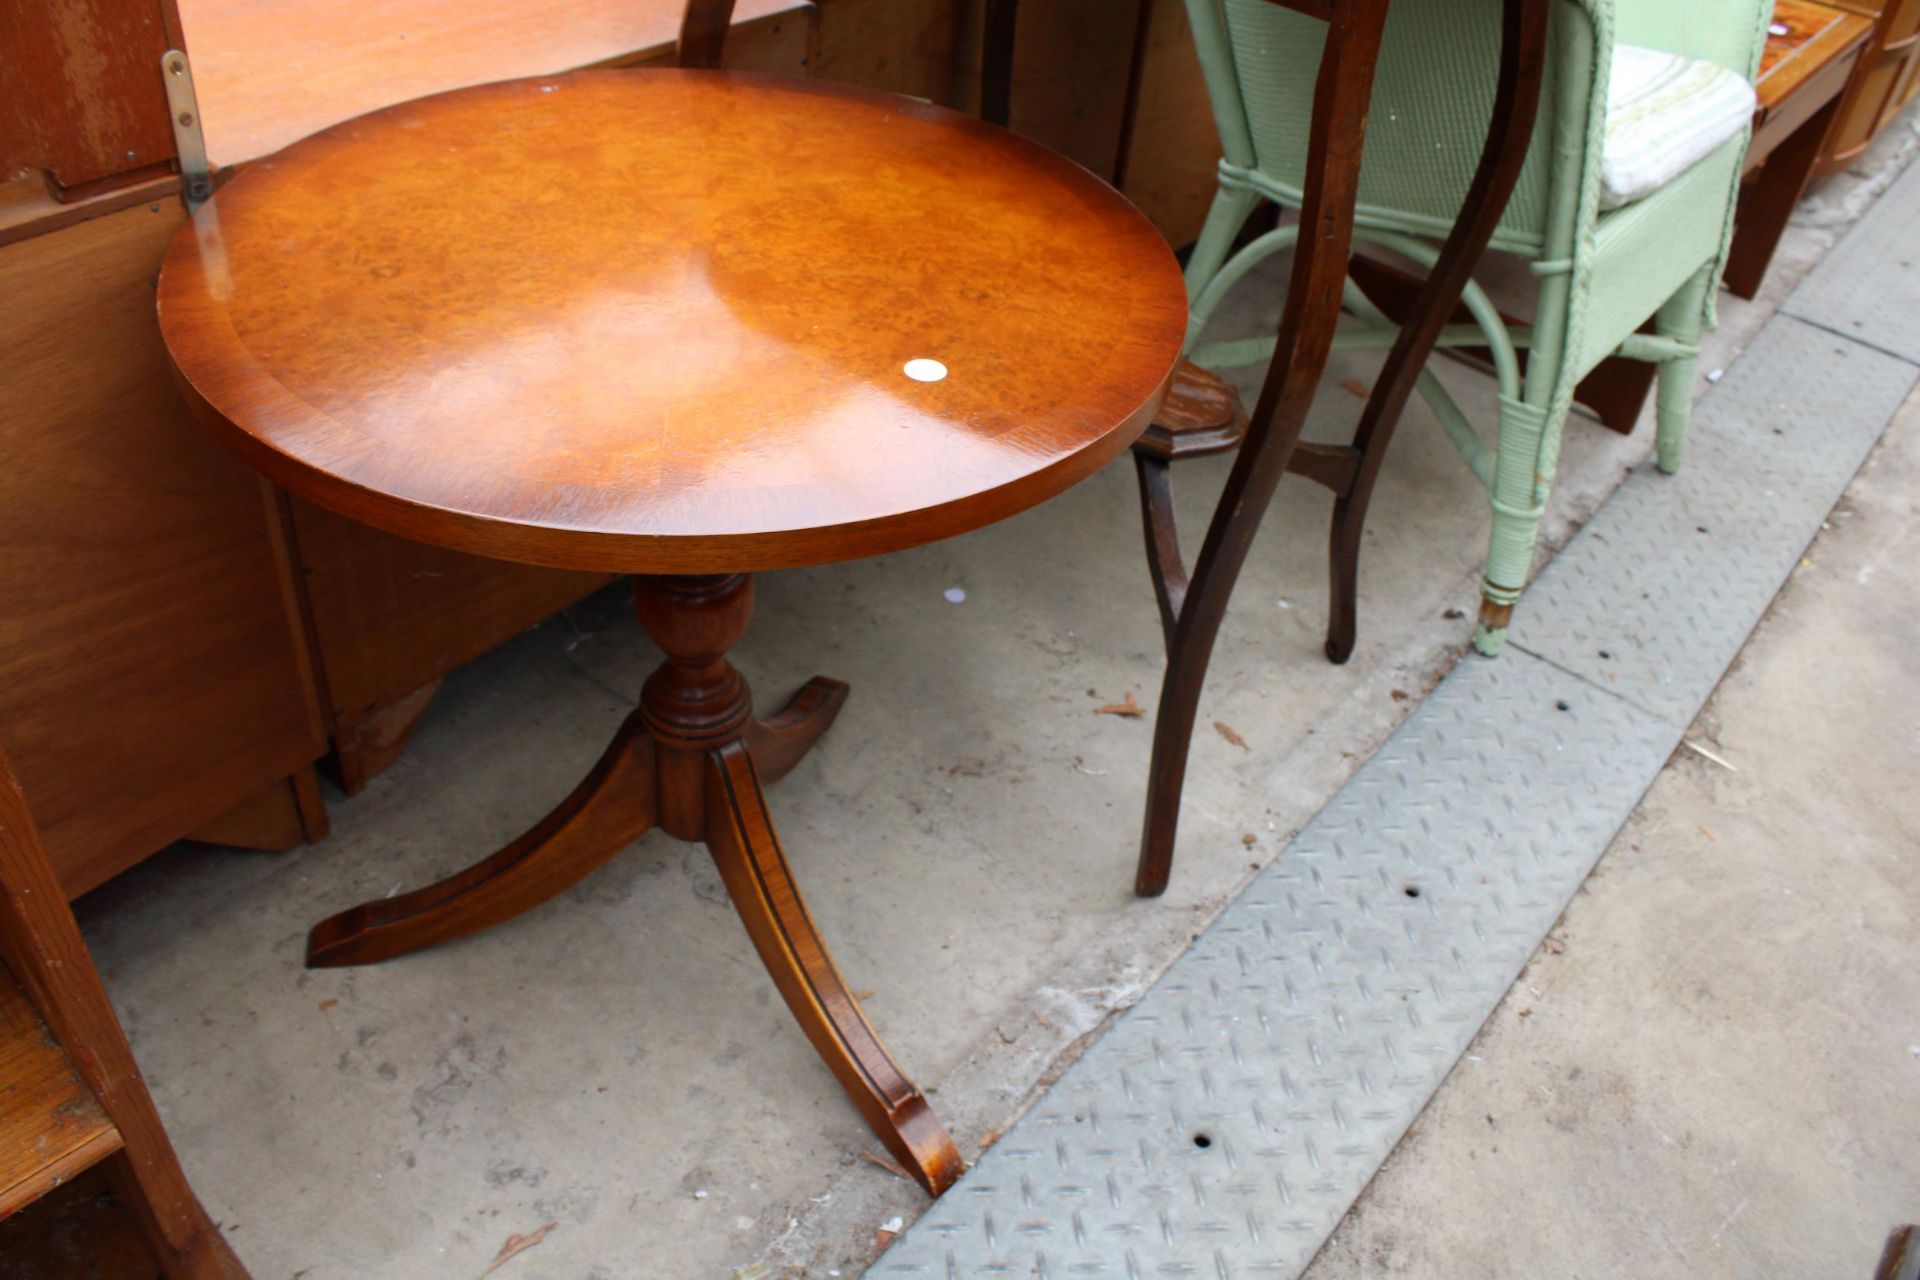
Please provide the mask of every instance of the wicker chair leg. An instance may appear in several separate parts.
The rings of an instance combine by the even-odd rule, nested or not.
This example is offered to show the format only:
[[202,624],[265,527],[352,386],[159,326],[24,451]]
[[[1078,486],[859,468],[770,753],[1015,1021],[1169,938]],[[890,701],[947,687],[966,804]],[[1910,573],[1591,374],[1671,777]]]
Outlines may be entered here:
[[[1229,255],[1234,242],[1260,200],[1258,194],[1250,188],[1223,186],[1217,188],[1201,232],[1190,254],[1185,272],[1191,298],[1196,300],[1200,291],[1217,276]],[[1195,326],[1204,323],[1206,316],[1195,316]],[[1196,334],[1189,331],[1189,343]]]
[[1489,556],[1474,646],[1483,656],[1497,656],[1504,644],[1512,611],[1529,576],[1538,529],[1549,490],[1549,479],[1541,468],[1542,444],[1549,431],[1557,433],[1566,416],[1563,408],[1557,421],[1550,422],[1547,411],[1525,402],[1502,396],[1500,407],[1498,447],[1490,499],[1492,522]]
[[[1697,364],[1697,353],[1665,360],[1659,365],[1656,401],[1656,461],[1661,471],[1672,475],[1680,466],[1691,409],[1693,379]],[[1696,352],[1704,325],[1704,308],[1712,270],[1711,265],[1697,273],[1656,314],[1656,334],[1686,344]]]

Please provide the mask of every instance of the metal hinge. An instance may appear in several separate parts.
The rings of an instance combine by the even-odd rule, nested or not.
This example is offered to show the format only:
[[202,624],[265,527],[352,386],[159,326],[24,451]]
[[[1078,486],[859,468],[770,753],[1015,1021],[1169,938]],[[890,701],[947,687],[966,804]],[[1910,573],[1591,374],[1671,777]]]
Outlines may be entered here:
[[183,199],[190,213],[212,196],[213,185],[191,70],[185,52],[177,49],[163,53],[161,64],[180,169],[183,181]]

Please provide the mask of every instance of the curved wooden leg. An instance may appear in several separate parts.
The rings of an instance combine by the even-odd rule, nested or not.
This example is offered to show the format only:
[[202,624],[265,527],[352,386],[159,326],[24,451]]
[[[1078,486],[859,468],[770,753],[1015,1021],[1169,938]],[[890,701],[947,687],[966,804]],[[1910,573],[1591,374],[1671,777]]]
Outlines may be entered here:
[[711,749],[706,755],[706,839],[726,888],[767,969],[801,1027],[880,1140],[932,1195],[940,1195],[964,1168],[956,1147],[916,1086],[900,1070],[866,1020],[831,960],[795,885],[766,808],[754,762],[745,745],[737,741]]
[[825,677],[814,677],[805,684],[774,717],[767,720],[750,720],[742,731],[762,781],[770,785],[785,776],[834,722],[849,694],[849,686],[844,682]]
[[[1307,187],[1300,223],[1323,231],[1299,242],[1274,357],[1248,434],[1210,526],[1174,632],[1158,711],[1136,889],[1141,896],[1158,896],[1168,884],[1190,741],[1212,648],[1237,576],[1282,472],[1286,470],[1329,351],[1347,269],[1368,100],[1385,4],[1356,2],[1334,8],[1312,115]],[[1498,222],[1524,161],[1535,118],[1544,66],[1549,0],[1505,0],[1499,81],[1485,145],[1460,215],[1375,385],[1353,440],[1359,462],[1339,501],[1333,541],[1336,598],[1332,626],[1340,627],[1342,572],[1356,570],[1363,517],[1391,430]],[[1346,635],[1330,631],[1328,656],[1353,648],[1350,617]]]
[[1178,619],[1183,607],[1188,585],[1185,567],[1180,552],[1168,461],[1135,449],[1134,455],[1149,568],[1162,621],[1164,642],[1171,653]]
[[1361,491],[1336,498],[1333,510],[1329,543],[1330,603],[1329,629],[1324,649],[1329,661],[1343,665],[1350,658],[1357,641],[1357,582],[1360,547],[1371,490],[1370,483]]
[[1339,314],[1352,233],[1366,115],[1387,0],[1356,0],[1334,7],[1322,55],[1311,122],[1307,182],[1300,223],[1321,233],[1299,239],[1275,352],[1246,436],[1213,517],[1170,637],[1169,658],[1158,705],[1146,809],[1135,887],[1140,896],[1158,896],[1168,883],[1193,726],[1213,646],[1239,572],[1296,444],[1330,350]]
[[1332,607],[1326,651],[1330,660],[1341,664],[1352,654],[1357,628],[1357,570],[1365,516],[1388,443],[1443,328],[1458,307],[1461,296],[1500,221],[1524,161],[1536,114],[1544,68],[1548,5],[1542,0],[1505,0],[1500,71],[1494,106],[1476,174],[1454,225],[1369,398],[1352,443],[1361,456],[1351,485],[1336,503],[1330,539]]
[[334,967],[377,962],[485,929],[538,905],[581,880],[651,828],[656,820],[655,750],[638,713],[629,717],[592,771],[556,809],[522,836],[484,860],[441,881],[395,897],[364,903],[320,922],[310,931],[307,962],[310,967]]

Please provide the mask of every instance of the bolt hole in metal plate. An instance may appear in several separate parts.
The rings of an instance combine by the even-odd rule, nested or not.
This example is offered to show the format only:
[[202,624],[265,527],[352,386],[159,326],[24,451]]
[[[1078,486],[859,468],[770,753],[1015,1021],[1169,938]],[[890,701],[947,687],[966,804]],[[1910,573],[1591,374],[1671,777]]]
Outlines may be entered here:
[[[1920,366],[1781,314],[1697,405],[1686,465],[1676,477],[1638,470],[1528,590],[1503,657],[1463,660],[1298,836],[1142,998],[867,1272],[870,1277],[952,1280],[1007,1276],[1289,1278],[1303,1271],[1495,1007],[1650,784],[1915,381]],[[1846,252],[1854,236],[1891,236],[1920,216],[1920,167],[1906,175],[1803,287],[1818,300],[1868,297],[1870,282],[1828,279],[1829,268],[1872,274],[1876,258]],[[1881,347],[1920,352],[1920,306],[1880,325]]]

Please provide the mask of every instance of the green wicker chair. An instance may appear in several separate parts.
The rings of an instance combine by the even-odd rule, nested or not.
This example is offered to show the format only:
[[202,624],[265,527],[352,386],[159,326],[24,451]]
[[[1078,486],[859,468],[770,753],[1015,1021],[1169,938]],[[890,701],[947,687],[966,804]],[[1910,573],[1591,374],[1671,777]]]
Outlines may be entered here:
[[[1712,318],[1712,288],[1724,258],[1747,133],[1744,127],[1654,191],[1604,212],[1602,161],[1609,123],[1608,92],[1616,46],[1658,50],[1718,65],[1751,82],[1763,45],[1770,0],[1562,0],[1553,11],[1547,76],[1531,150],[1492,247],[1525,257],[1538,288],[1531,326],[1511,327],[1477,284],[1462,299],[1474,323],[1448,326],[1440,345],[1487,350],[1500,387],[1497,437],[1489,445],[1429,371],[1419,381],[1423,396],[1491,496],[1492,534],[1476,647],[1497,654],[1527,574],[1575,385],[1604,359],[1617,354],[1657,364],[1657,459],[1668,473],[1680,464],[1700,334]],[[1231,251],[1247,219],[1263,199],[1297,209],[1323,24],[1263,0],[1186,0],[1223,145],[1218,191],[1188,267],[1191,359],[1204,367],[1241,366],[1266,358],[1272,339],[1206,344],[1196,341],[1221,298],[1263,258],[1292,245],[1298,228],[1287,224]],[[1355,236],[1430,267],[1460,207],[1485,135],[1500,41],[1499,0],[1397,0],[1390,10],[1372,96]],[[1362,324],[1338,336],[1340,347],[1387,346],[1396,332],[1386,313],[1350,282],[1345,306]],[[1369,477],[1353,511],[1350,493],[1335,509],[1335,636],[1340,631],[1342,542],[1349,543],[1347,573],[1354,572]],[[1343,660],[1340,641],[1329,640],[1329,654]]]

